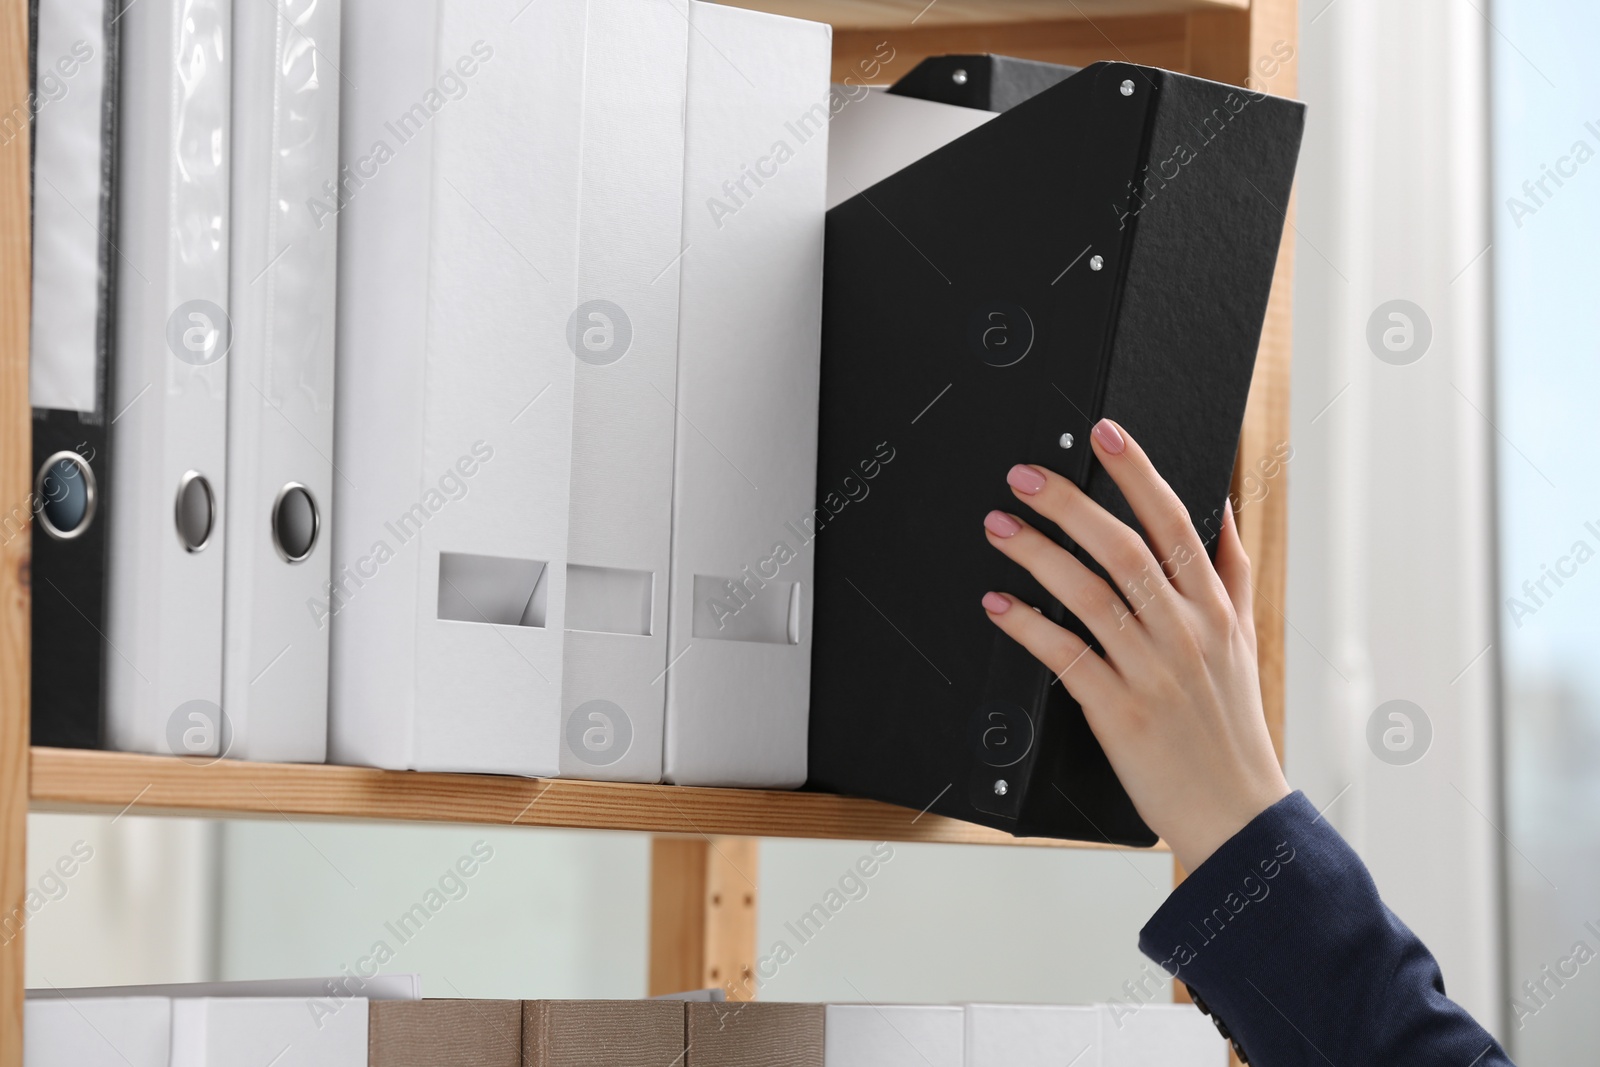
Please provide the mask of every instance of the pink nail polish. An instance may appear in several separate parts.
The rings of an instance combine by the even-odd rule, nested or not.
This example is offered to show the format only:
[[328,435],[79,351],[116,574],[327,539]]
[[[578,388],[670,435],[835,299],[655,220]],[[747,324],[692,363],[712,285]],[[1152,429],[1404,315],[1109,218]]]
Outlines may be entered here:
[[995,592],[987,592],[982,599],[982,603],[986,611],[994,615],[1004,614],[1011,606],[1010,601]]
[[1115,425],[1109,419],[1102,419],[1094,426],[1092,433],[1104,451],[1112,455],[1121,455],[1125,449],[1125,441]]
[[1031,467],[1021,464],[1012,467],[1008,472],[1007,481],[1009,485],[1020,492],[1030,495],[1038,494],[1046,485],[1048,481],[1040,472]]
[[1002,538],[1009,538],[1021,531],[1022,527],[1017,521],[1010,516],[1000,511],[992,511],[985,516],[984,525],[988,531]]

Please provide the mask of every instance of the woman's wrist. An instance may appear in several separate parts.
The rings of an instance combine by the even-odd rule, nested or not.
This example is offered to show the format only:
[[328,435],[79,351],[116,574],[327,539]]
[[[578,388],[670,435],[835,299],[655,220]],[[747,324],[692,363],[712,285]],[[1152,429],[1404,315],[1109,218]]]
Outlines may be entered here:
[[1206,812],[1191,825],[1175,827],[1171,836],[1164,839],[1175,858],[1185,871],[1192,872],[1265,811],[1289,795],[1292,791],[1280,772],[1272,778],[1259,782],[1256,787],[1241,791],[1222,806]]

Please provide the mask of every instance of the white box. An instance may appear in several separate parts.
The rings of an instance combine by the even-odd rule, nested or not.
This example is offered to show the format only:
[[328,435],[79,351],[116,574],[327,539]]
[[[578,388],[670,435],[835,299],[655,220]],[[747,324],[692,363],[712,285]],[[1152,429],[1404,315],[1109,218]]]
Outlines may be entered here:
[[368,1001],[362,997],[335,1002],[306,998],[200,998],[173,1000],[171,1067],[242,1067],[256,1064],[274,1067],[366,1067],[368,1047]]
[[334,352],[337,218],[330,189],[338,179],[339,57],[339,0],[285,0],[281,3],[244,3],[235,11],[234,40],[230,315],[234,323],[228,401],[227,553],[224,598],[223,708],[233,735],[229,755],[245,759],[321,762],[327,753],[328,615],[318,608],[328,581],[333,493]]
[[964,1054],[964,1013],[961,1007],[852,1004],[831,1004],[826,1007],[824,1067],[962,1067]]
[[338,466],[356,487],[340,486],[330,614],[333,618],[333,758],[390,767],[660,780],[676,364],[687,20],[675,7],[620,0],[473,3],[443,0],[435,12],[395,21],[387,3],[347,2],[347,74],[342,135],[345,164],[359,179],[342,206]]
[[566,338],[574,365],[566,619],[562,677],[560,773],[572,777],[654,782],[661,780],[670,548],[672,533],[672,478],[679,339],[679,293],[684,175],[685,78],[690,46],[689,20],[677,4],[620,0],[589,0],[583,84],[583,132],[577,280]]
[[1101,1067],[1226,1067],[1229,1061],[1229,1046],[1216,1029],[1212,1021],[1191,1005],[1100,1005]]
[[231,0],[143,0],[125,8],[121,18],[117,320],[111,434],[117,469],[110,488],[106,732],[113,748],[154,753],[218,754],[220,741],[228,343]]
[[343,40],[342,172],[350,181],[340,214],[340,293],[336,463],[344,475],[337,498],[332,588],[331,759],[389,767],[550,775],[558,771],[574,356],[563,341],[575,285],[586,3],[581,0],[451,0],[415,6],[400,18],[387,0],[346,0]]
[[1097,1008],[1088,1006],[970,1004],[965,1006],[965,1067],[1101,1067],[1100,1042],[1101,1017]]
[[685,151],[679,337],[671,611],[668,633],[666,779],[689,785],[795,787],[806,780],[813,554],[805,526],[815,502],[824,204],[828,151],[830,26],[693,0],[690,11],[688,131]]
[[169,1067],[172,1002],[164,997],[128,996],[84,999],[49,991],[37,998],[30,996],[23,1008],[23,1067]]

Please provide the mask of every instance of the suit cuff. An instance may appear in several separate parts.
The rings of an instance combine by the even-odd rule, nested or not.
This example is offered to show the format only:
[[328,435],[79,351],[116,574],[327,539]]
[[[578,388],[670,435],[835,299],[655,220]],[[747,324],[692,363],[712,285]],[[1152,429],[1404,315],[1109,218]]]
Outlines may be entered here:
[[1218,956],[1234,957],[1255,946],[1239,943],[1257,941],[1268,924],[1250,922],[1259,917],[1287,871],[1297,865],[1305,868],[1308,848],[1325,863],[1329,851],[1347,852],[1349,848],[1302,793],[1296,790],[1261,813],[1217,850],[1179,885],[1140,932],[1140,950],[1159,964],[1172,978],[1196,984],[1210,974],[1221,973],[1227,962]]

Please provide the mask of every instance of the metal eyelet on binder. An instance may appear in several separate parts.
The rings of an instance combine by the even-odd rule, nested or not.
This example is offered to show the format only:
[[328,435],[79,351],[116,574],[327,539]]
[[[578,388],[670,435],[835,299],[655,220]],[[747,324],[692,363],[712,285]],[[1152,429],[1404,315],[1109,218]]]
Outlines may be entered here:
[[281,558],[290,564],[302,562],[309,557],[316,543],[320,529],[320,514],[315,498],[306,486],[297,482],[287,482],[278,493],[271,512],[271,528],[274,547]]
[[1003,796],[1007,795],[1009,788],[1008,782],[1004,779],[1000,779],[995,782],[993,787],[994,793],[998,796]]
[[1126,97],[1132,96],[1135,90],[1135,84],[1132,79],[1127,79],[1122,82],[1120,88],[1121,94]]
[[1072,449],[1074,442],[1074,436],[1070,433],[1063,433],[1060,437],[1058,443],[1062,449]]
[[206,547],[214,529],[216,504],[214,493],[206,477],[196,470],[189,470],[181,478],[175,502],[175,520],[177,532],[185,550],[191,553],[198,553]]
[[82,535],[89,527],[97,508],[97,493],[95,477],[87,461],[76,452],[62,451],[53,454],[42,464],[37,474],[34,487],[39,525],[51,536],[60,540],[70,540]]

